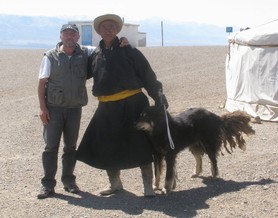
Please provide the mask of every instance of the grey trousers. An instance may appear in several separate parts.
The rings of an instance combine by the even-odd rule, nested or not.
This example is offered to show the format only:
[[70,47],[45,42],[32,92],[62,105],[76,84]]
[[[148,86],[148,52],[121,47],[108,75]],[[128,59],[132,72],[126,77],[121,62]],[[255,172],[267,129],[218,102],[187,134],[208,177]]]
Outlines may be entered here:
[[76,146],[80,127],[80,123],[82,108],[70,108],[48,107],[50,118],[48,124],[44,126],[43,134],[45,143],[45,148],[42,154],[42,161],[44,172],[44,176],[41,180],[42,185],[48,188],[54,188],[56,184],[55,176],[57,171],[58,159],[58,153],[61,139],[62,135],[64,144],[62,158],[62,174],[61,179],[64,185],[75,183],[75,176],[73,173],[76,163]]

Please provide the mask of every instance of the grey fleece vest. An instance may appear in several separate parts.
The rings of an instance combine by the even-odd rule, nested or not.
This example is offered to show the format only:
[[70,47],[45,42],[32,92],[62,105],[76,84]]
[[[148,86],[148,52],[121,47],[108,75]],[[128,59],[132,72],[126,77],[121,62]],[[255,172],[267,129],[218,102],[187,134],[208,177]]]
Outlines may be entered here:
[[74,108],[81,107],[87,104],[88,98],[86,86],[87,74],[87,68],[88,56],[86,48],[82,48],[78,45],[70,59],[65,53],[64,53],[59,50],[60,42],[56,48],[49,51],[44,54],[50,59],[51,65],[51,70],[46,89],[46,99],[47,105],[61,107],[70,108]]

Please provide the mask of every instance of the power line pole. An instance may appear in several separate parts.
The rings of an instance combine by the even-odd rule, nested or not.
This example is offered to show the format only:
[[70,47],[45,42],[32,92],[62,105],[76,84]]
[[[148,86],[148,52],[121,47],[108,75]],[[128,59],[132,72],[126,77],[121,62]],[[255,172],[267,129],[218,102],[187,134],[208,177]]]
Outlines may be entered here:
[[163,29],[163,21],[161,21],[161,32],[162,44],[162,48],[164,46],[164,42]]

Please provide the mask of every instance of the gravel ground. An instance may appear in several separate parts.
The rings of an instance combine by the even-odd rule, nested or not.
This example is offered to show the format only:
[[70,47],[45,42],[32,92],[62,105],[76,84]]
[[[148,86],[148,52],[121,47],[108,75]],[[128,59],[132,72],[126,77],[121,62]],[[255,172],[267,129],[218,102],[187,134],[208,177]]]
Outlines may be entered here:
[[[278,158],[278,139],[277,135],[278,127],[277,123],[264,122],[260,124],[254,123],[253,127],[256,131],[256,135],[246,139],[248,149],[244,152],[238,149],[231,155],[226,153],[218,158],[220,175],[219,179],[210,179],[210,166],[208,158],[204,157],[204,164],[203,177],[190,179],[195,165],[193,156],[186,150],[179,155],[177,168],[179,177],[176,190],[167,196],[158,193],[157,197],[149,199],[143,197],[143,188],[140,170],[138,168],[122,171],[123,191],[109,197],[100,197],[97,192],[108,185],[108,179],[104,171],[92,168],[80,162],[77,163],[75,172],[78,184],[83,191],[78,195],[65,192],[60,181],[61,171],[59,158],[59,169],[57,173],[57,181],[56,194],[50,198],[39,201],[36,197],[40,187],[40,179],[42,175],[41,153],[44,147],[42,136],[42,126],[38,116],[37,84],[38,70],[44,50],[0,50],[0,63],[1,67],[0,80],[0,148],[1,152],[0,159],[0,217],[51,217],[55,218],[100,217],[148,217],[152,218],[165,217],[262,217],[267,218],[278,217]],[[226,96],[225,81],[225,59],[228,49],[224,46],[218,47],[166,47],[140,48],[149,60],[159,79],[164,85],[164,90],[169,102],[169,113],[176,114],[190,107],[204,107],[220,115],[228,112],[220,106],[224,105]],[[90,97],[89,104],[84,108],[80,133],[81,137],[96,108],[97,99]],[[92,81],[88,81],[88,92],[91,93]]]

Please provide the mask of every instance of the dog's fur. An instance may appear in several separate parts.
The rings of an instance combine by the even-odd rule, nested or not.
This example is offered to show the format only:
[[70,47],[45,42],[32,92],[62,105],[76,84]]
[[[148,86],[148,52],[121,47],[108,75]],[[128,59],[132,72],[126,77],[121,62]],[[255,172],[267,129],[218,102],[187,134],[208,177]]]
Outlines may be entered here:
[[255,134],[255,132],[250,125],[251,118],[246,112],[238,111],[219,116],[203,108],[193,108],[181,113],[174,117],[167,113],[169,128],[174,144],[174,149],[170,148],[166,122],[165,109],[152,106],[146,109],[141,115],[136,125],[136,129],[145,131],[150,137],[153,143],[154,148],[156,152],[154,160],[155,172],[155,179],[154,188],[159,189],[160,178],[164,159],[166,163],[166,172],[165,185],[162,190],[164,193],[168,193],[174,189],[176,185],[176,160],[178,153],[187,148],[191,151],[195,158],[196,162],[196,168],[193,177],[197,177],[202,171],[202,158],[205,152],[207,154],[210,160],[212,177],[217,177],[218,174],[217,158],[223,147],[230,154],[237,145],[240,149],[245,150],[245,141],[242,134],[250,135]]

